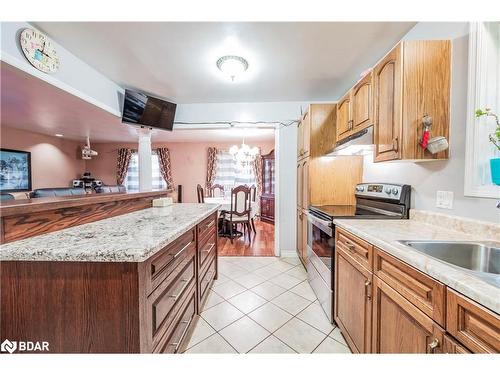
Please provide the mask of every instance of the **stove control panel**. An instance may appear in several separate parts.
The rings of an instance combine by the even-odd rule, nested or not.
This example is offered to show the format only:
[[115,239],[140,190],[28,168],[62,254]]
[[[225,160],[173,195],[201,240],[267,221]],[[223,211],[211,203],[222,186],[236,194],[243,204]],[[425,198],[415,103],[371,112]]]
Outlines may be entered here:
[[370,197],[400,200],[403,188],[408,185],[391,184],[379,183],[364,183],[356,185],[355,191],[356,195],[362,197]]

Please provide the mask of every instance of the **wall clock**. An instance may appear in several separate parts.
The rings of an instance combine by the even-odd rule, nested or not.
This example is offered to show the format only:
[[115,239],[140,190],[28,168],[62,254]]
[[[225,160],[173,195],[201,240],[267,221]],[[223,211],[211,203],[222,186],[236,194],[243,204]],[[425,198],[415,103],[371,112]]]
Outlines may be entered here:
[[20,42],[22,50],[26,58],[34,67],[43,72],[48,73],[55,73],[59,67],[59,59],[53,42],[45,34],[33,29],[27,28],[22,31],[20,37]]

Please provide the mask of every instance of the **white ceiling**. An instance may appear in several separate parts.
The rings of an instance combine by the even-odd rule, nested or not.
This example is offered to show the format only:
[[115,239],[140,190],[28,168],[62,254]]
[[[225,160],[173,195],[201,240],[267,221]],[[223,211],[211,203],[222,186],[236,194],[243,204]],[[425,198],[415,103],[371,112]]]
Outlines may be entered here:
[[[125,87],[139,89],[179,103],[294,101],[334,101],[354,83],[361,72],[371,66],[391,48],[415,24],[410,22],[358,22],[296,23],[284,22],[256,23],[201,23],[163,22],[159,23],[91,22],[41,22],[35,24],[68,50],[118,84]],[[243,78],[233,83],[219,72],[215,65],[217,58],[227,54],[239,54],[249,61],[249,68]]]
[[[121,119],[93,105],[1,61],[0,67],[1,97],[1,125],[22,129],[53,136],[57,133],[63,134],[65,139],[84,141],[86,137],[90,135],[92,142],[136,142],[138,138],[137,128],[122,123]],[[222,142],[240,141],[244,136],[247,141],[272,141],[274,137],[274,129],[234,129],[190,130],[174,130],[173,132],[154,130],[152,137],[153,142],[199,142],[203,141]]]

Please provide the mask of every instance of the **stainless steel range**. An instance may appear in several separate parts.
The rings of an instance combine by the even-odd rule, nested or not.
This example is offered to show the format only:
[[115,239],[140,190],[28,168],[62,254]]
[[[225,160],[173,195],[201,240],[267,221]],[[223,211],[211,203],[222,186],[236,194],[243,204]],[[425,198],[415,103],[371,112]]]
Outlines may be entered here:
[[333,291],[335,248],[335,234],[334,219],[377,219],[381,220],[392,219],[408,219],[409,215],[411,189],[409,185],[382,183],[365,183],[357,185],[355,189],[356,205],[350,206],[331,205],[317,206],[310,206],[308,214],[307,247],[308,256],[307,265],[308,280],[329,320],[333,323]]

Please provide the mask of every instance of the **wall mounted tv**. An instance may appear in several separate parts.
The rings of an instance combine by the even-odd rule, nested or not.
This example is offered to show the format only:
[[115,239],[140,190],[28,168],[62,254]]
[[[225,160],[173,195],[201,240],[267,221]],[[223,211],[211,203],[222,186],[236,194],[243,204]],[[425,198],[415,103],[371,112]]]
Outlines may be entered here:
[[29,152],[0,148],[0,192],[8,192],[31,191],[31,153]]
[[176,104],[159,99],[142,93],[129,90],[126,90],[125,93],[122,118],[122,122],[141,126],[161,129],[171,131],[173,130],[174,120],[176,109]]

